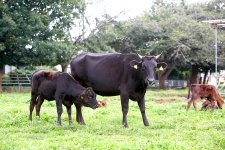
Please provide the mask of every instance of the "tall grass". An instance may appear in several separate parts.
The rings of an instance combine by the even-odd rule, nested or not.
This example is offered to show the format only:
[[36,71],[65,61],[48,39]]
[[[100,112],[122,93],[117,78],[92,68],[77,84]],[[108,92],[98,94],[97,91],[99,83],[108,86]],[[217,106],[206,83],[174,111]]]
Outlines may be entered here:
[[[225,110],[216,110],[212,113],[209,111],[201,111],[195,112],[192,106],[188,113],[185,112],[187,90],[153,90],[146,92],[146,110],[147,116],[150,122],[150,127],[145,127],[143,124],[140,111],[136,102],[130,101],[129,105],[128,120],[129,129],[122,126],[122,115],[120,101],[119,97],[102,97],[98,96],[98,99],[107,99],[111,101],[107,107],[94,110],[84,107],[83,110],[83,115],[86,125],[84,126],[77,124],[75,120],[75,107],[73,107],[73,119],[74,123],[71,125],[68,124],[68,119],[65,107],[62,117],[62,127],[59,127],[56,123],[57,116],[55,102],[51,102],[45,101],[41,110],[41,117],[37,118],[34,113],[32,122],[28,120],[30,93],[1,93],[0,98],[0,149],[30,149],[34,150],[39,149],[102,149],[177,149],[225,149]],[[198,106],[199,110],[201,106],[199,102]]]

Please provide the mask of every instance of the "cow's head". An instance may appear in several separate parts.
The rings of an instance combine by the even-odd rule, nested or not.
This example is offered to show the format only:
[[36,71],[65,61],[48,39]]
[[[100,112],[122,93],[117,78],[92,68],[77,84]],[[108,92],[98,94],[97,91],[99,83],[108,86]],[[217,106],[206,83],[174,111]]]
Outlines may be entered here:
[[87,107],[92,107],[90,108],[94,109],[98,107],[98,103],[96,99],[96,95],[92,88],[91,87],[87,87],[89,88],[86,88],[78,98],[81,104]]
[[155,77],[155,69],[158,68],[160,69],[158,70],[164,70],[167,66],[167,64],[163,62],[164,63],[157,63],[156,61],[159,57],[161,55],[153,56],[143,56],[143,57],[139,55],[139,56],[141,59],[141,61],[138,61],[134,60],[130,61],[130,66],[134,68],[132,69],[142,70],[140,71],[144,74],[145,80],[144,78],[145,82],[146,83],[153,82],[155,80],[154,75]]

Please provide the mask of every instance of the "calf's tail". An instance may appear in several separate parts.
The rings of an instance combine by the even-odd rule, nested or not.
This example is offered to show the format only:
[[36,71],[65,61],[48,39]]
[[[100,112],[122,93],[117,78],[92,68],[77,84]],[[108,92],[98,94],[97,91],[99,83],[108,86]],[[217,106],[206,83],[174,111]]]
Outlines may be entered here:
[[188,99],[190,98],[190,91],[191,85],[189,85],[188,92],[187,100]]

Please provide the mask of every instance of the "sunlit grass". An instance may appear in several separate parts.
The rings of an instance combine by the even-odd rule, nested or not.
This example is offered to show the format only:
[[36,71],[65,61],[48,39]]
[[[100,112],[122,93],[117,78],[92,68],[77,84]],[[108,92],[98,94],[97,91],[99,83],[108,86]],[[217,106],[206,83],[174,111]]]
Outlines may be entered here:
[[[150,123],[150,127],[145,127],[143,124],[140,111],[136,102],[130,101],[129,105],[128,120],[129,129],[122,126],[122,115],[120,101],[119,97],[96,97],[99,99],[106,99],[110,101],[107,107],[94,110],[87,108],[83,108],[83,114],[86,126],[78,125],[75,120],[75,107],[73,107],[73,119],[74,123],[71,125],[68,124],[68,119],[65,107],[62,117],[62,127],[59,127],[56,123],[57,116],[55,102],[51,102],[45,101],[41,110],[41,118],[37,118],[34,113],[32,122],[28,120],[30,93],[0,93],[0,149],[61,149],[148,149],[221,149],[225,149],[225,110],[216,110],[212,113],[209,111],[201,111],[195,112],[192,106],[188,113],[185,112],[187,90],[149,90],[146,94],[146,113]],[[198,108],[199,110],[202,104],[199,101]]]

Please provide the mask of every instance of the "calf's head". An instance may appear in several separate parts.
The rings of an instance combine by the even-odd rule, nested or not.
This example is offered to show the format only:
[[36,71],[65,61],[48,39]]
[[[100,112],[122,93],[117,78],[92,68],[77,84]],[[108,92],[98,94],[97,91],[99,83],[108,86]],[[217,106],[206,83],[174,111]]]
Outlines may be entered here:
[[96,99],[96,95],[92,88],[91,87],[87,87],[89,88],[86,88],[78,98],[81,104],[87,107],[92,107],[90,108],[94,109],[98,107],[98,103]]
[[140,69],[141,71],[144,75],[145,79],[144,78],[146,84],[147,83],[152,82],[156,79],[154,77],[155,75],[155,69],[158,68],[160,69],[158,70],[164,70],[167,66],[167,64],[163,62],[161,63],[157,63],[156,61],[159,57],[161,55],[153,56],[145,56],[143,57],[139,55],[139,56],[141,59],[141,61],[134,60],[130,61],[130,66],[134,68],[135,69]]

